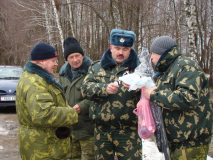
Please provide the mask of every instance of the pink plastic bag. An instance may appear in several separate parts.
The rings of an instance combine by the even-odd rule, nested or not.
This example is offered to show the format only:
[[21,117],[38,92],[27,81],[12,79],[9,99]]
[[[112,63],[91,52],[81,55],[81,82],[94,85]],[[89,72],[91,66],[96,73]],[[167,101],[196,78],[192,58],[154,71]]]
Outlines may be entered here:
[[149,101],[144,95],[143,92],[142,88],[141,90],[141,98],[137,105],[137,108],[133,110],[133,114],[134,112],[138,117],[138,133],[140,138],[146,139],[148,138],[155,132],[156,128],[155,122],[150,108]]

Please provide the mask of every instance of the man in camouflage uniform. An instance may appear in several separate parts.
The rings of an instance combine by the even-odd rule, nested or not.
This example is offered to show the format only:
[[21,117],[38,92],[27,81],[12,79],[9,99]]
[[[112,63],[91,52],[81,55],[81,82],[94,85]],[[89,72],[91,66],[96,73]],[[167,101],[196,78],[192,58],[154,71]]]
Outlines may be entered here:
[[119,160],[142,160],[142,144],[137,132],[137,116],[133,112],[140,98],[140,91],[128,91],[129,85],[122,83],[117,83],[119,77],[128,72],[133,72],[138,64],[138,56],[136,52],[132,47],[135,40],[135,32],[116,29],[113,29],[110,34],[110,48],[106,50],[101,59],[101,60],[94,62],[89,69],[88,73],[83,82],[82,89],[83,96],[93,101],[90,108],[90,117],[94,120],[95,126],[95,131],[94,135],[95,143],[95,158],[97,159],[114,160],[115,152]]
[[16,109],[19,122],[19,147],[20,155],[21,159],[26,160],[53,160],[66,159],[70,158],[71,154],[70,139],[70,126],[78,122],[78,115],[76,110],[70,107],[68,107],[68,103],[63,92],[63,88],[55,79],[53,75],[54,73],[54,69],[57,65],[57,53],[55,49],[50,45],[45,43],[37,43],[31,51],[30,61],[25,64],[24,69],[25,71],[20,78],[16,91]]
[[159,106],[162,107],[162,113],[166,131],[170,147],[171,159],[174,160],[206,160],[211,139],[212,133],[212,109],[210,105],[210,91],[208,79],[203,71],[195,62],[188,58],[181,55],[176,43],[170,36],[161,36],[152,43],[150,51],[152,52],[151,58],[153,63],[155,64],[155,73],[154,78],[156,78],[156,87],[152,88],[144,88],[144,93],[146,97]]
[[59,80],[60,84],[64,87],[65,96],[68,102],[69,106],[76,109],[78,113],[78,123],[72,126],[71,135],[71,155],[70,159],[81,160],[94,160],[94,125],[89,117],[89,111],[90,101],[82,97],[80,88],[85,77],[87,75],[88,69],[92,62],[92,60],[84,54],[83,50],[78,41],[73,37],[69,37],[64,40],[64,57],[67,62],[61,67],[59,74]]

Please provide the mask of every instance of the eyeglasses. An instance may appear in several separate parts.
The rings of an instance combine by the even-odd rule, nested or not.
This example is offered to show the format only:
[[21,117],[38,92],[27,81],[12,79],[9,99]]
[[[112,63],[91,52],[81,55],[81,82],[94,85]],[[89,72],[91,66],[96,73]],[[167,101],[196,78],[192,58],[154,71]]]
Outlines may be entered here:
[[51,60],[53,63],[57,63],[58,65],[58,59],[52,59]]

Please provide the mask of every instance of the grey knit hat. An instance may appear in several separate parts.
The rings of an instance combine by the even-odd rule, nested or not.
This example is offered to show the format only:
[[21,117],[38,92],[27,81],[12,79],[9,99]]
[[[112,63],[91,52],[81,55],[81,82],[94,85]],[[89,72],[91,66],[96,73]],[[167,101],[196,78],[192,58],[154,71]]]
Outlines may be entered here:
[[177,46],[176,42],[170,37],[168,36],[163,36],[156,38],[151,45],[150,50],[152,52],[157,53],[155,54],[161,55],[167,50],[175,46]]

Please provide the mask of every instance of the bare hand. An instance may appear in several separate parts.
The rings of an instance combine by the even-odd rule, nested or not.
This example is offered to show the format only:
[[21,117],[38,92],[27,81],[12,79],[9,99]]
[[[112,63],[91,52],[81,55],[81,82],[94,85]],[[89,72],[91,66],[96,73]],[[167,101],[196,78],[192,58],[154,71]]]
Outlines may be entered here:
[[108,83],[107,89],[107,93],[110,94],[116,94],[118,91],[119,85],[114,83],[110,83],[109,85]]
[[156,85],[155,87],[149,88],[143,87],[143,92],[144,96],[148,99],[150,99],[151,92],[155,89],[157,89]]
[[131,86],[127,84],[123,82],[124,88],[125,86],[128,90],[130,87]]
[[72,107],[75,109],[76,109],[77,113],[81,113],[81,110],[78,104],[76,104],[76,105]]

